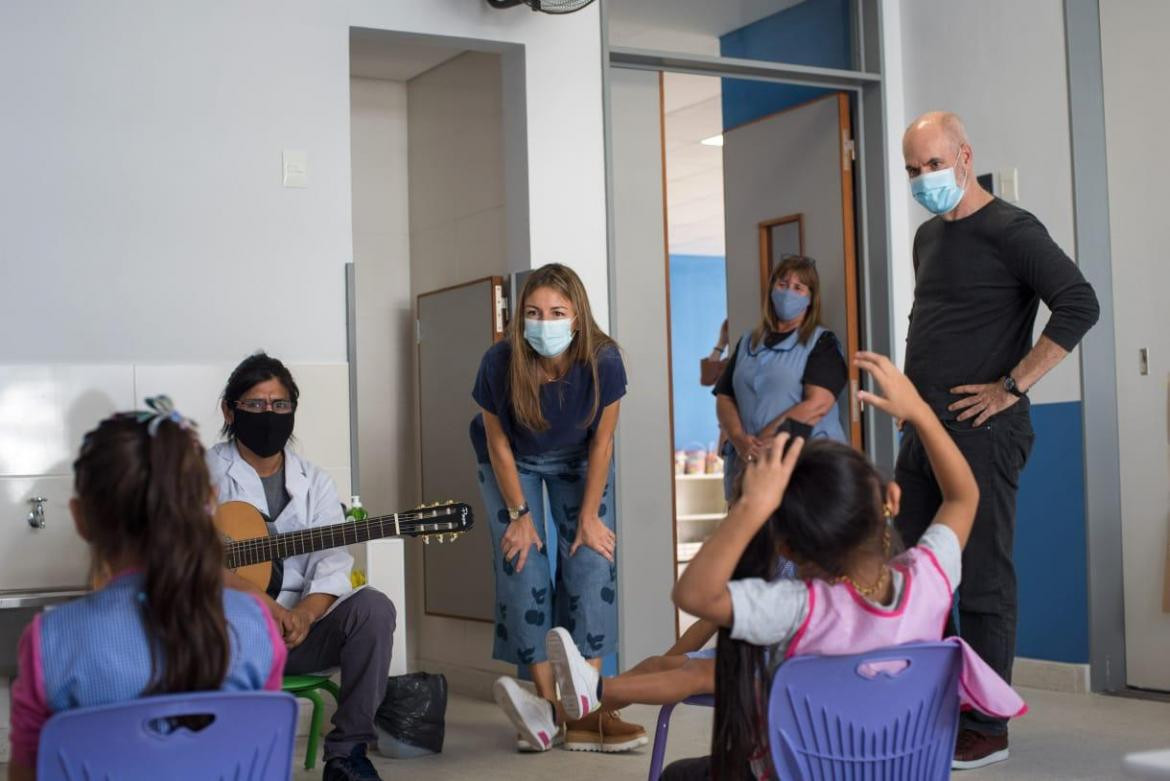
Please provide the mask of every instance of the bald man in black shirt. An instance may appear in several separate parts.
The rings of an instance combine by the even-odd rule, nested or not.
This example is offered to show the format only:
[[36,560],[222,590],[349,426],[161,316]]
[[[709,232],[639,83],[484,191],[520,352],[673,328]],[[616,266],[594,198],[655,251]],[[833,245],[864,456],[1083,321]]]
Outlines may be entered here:
[[[915,199],[936,216],[920,226],[914,241],[915,294],[907,343],[906,372],[946,426],[971,465],[980,487],[980,503],[970,541],[963,552],[962,581],[958,589],[959,634],[1006,680],[1010,681],[1015,645],[1017,609],[1016,581],[1012,552],[1018,481],[1033,443],[1027,392],[1074,348],[1099,316],[1096,296],[1075,265],[1032,214],[992,196],[975,181],[972,149],[960,120],[952,113],[932,112],[914,121],[904,135],[903,152]],[[904,493],[897,524],[908,546],[914,544],[930,524],[942,499],[921,444],[911,427],[905,428],[895,476]],[[963,715],[953,766],[959,770],[979,767],[1008,758],[1007,723],[972,712]],[[1053,313],[1041,337],[1032,345],[1033,324],[1041,300]]]

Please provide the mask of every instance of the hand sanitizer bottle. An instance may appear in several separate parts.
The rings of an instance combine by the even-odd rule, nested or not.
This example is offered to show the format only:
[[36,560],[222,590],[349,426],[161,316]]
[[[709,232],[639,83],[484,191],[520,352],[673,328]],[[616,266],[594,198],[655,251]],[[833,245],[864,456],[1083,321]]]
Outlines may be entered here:
[[368,513],[364,508],[358,495],[351,496],[351,503],[349,508],[346,513],[346,519],[352,521],[360,521],[369,518]]

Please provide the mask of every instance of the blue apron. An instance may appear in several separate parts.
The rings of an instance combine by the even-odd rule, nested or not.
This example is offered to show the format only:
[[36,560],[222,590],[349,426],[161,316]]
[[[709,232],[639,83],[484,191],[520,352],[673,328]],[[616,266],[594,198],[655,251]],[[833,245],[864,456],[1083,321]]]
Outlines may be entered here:
[[[804,400],[803,378],[809,355],[826,329],[819,326],[803,345],[799,340],[800,331],[796,331],[772,347],[768,347],[762,342],[753,349],[751,332],[744,333],[739,342],[735,368],[732,378],[736,405],[745,431],[754,436],[784,412]],[[840,421],[839,402],[834,402],[833,408],[813,427],[813,438],[825,437],[844,443],[849,443]],[[724,479],[725,495],[730,499],[732,486],[740,465],[729,439],[724,448]]]

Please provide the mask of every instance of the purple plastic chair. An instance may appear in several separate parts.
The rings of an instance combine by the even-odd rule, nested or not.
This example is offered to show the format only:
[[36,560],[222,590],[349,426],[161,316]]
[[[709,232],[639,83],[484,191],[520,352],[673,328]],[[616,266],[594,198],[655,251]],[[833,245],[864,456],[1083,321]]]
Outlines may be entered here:
[[959,717],[958,680],[961,664],[959,647],[948,643],[909,644],[852,656],[796,657],[781,665],[774,676],[768,707],[769,740],[774,767],[783,781],[845,781],[888,778],[903,781],[935,781],[949,778]]
[[51,717],[41,733],[37,766],[37,781],[191,781],[289,781],[298,711],[294,697],[280,692],[210,692],[150,697],[117,704],[64,711]]
[[[662,706],[658,716],[649,774],[649,781],[658,781],[662,772],[666,745],[668,737],[670,719],[674,708],[680,703],[673,703]],[[696,705],[710,707],[714,707],[714,697],[710,695],[698,695],[684,699],[681,704]]]

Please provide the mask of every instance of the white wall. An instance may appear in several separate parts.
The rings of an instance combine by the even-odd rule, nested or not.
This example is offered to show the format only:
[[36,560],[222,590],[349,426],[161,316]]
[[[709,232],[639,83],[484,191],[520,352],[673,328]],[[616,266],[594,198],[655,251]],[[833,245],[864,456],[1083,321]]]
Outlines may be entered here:
[[[1150,98],[1165,91],[1165,32],[1170,29],[1170,6],[1161,0],[1106,0],[1100,4],[1102,73],[1103,78],[1113,290],[1120,459],[1126,675],[1128,686],[1170,691],[1170,672],[1165,661],[1170,641],[1170,612],[1163,607],[1170,584],[1170,485],[1170,444],[1167,440],[1170,339],[1166,329],[1165,290],[1170,281],[1165,255],[1170,239],[1170,225],[1165,216],[1165,197],[1151,196],[1170,175],[1170,162],[1162,150],[1170,109],[1164,100]],[[1139,373],[1138,356],[1141,348],[1149,349],[1148,374]]]
[[[351,26],[457,38],[456,45],[506,52],[516,78],[510,81],[512,142],[523,137],[528,164],[513,188],[527,196],[530,209],[511,255],[540,263],[554,259],[573,265],[592,292],[608,289],[599,20],[596,6],[562,18],[521,9],[501,12],[473,0],[385,0],[210,2],[187,6],[123,0],[96,5],[70,0],[52,4],[18,0],[0,5],[0,94],[5,95],[0,147],[9,151],[0,201],[0,327],[8,337],[0,348],[0,364],[230,365],[259,346],[295,365],[330,364],[345,372],[344,264],[352,257],[348,38]],[[310,185],[302,190],[281,187],[281,151],[305,150]],[[593,299],[600,322],[608,322],[608,301],[600,294]],[[343,404],[327,426],[348,431]],[[69,405],[51,396],[53,415],[66,416]],[[96,377],[82,381],[83,389],[100,385]]]
[[[353,252],[355,268],[357,430],[358,476],[363,504],[374,514],[384,514],[416,506],[413,436],[414,385],[411,381],[413,347],[412,304],[410,292],[407,178],[406,83],[354,77],[350,83],[353,232]],[[365,567],[371,583],[390,593],[404,589],[404,542],[386,541],[360,547],[355,565]],[[409,615],[405,598],[395,598],[400,623],[396,632],[392,675],[407,670]]]
[[[469,49],[491,46],[505,52],[510,44],[523,44],[524,103],[514,102],[508,108],[524,113],[527,144],[528,249],[533,267],[555,260],[569,265],[579,273],[589,291],[607,290],[604,160],[601,87],[600,32],[597,4],[567,16],[536,14],[523,7],[500,12],[473,0],[415,0],[387,3],[382,0],[348,0],[348,23],[355,26],[446,36],[467,40]],[[591,299],[599,323],[608,323],[608,301],[600,294]],[[504,59],[506,68],[513,53]]]
[[[504,125],[504,85],[501,55],[469,51],[415,78],[408,83],[410,242],[410,296],[508,272],[508,225]],[[492,679],[501,673],[514,672],[514,667],[492,661],[493,623],[425,614],[424,548],[415,544],[408,551],[408,579],[411,595],[412,655],[422,669],[446,673],[455,689],[487,696]],[[456,423],[459,432],[466,432],[467,419]],[[410,374],[412,384],[418,372],[414,364]],[[420,451],[414,446],[409,452],[412,457]]]
[[618,524],[617,547],[620,666],[628,668],[647,656],[661,653],[675,638],[675,611],[670,609],[670,592],[676,579],[671,414],[670,360],[694,360],[689,356],[669,356],[669,313],[664,201],[660,81],[657,73],[610,68],[614,235],[614,336],[622,347],[629,380],[628,394],[622,401],[621,420],[616,441]]
[[[344,266],[350,252],[345,22],[330,5],[220,2],[165,6],[129,0],[100,4],[22,0],[0,6],[0,70],[5,101],[0,147],[7,150],[6,185],[0,192],[0,251],[5,270],[0,301],[4,331],[22,333],[0,347],[2,362],[233,362],[259,345],[286,359],[320,362],[344,361]],[[281,188],[281,150],[308,151],[309,188]]]
[[[1020,206],[1036,215],[1060,247],[1075,259],[1063,0],[983,0],[977,4],[960,0],[900,0],[905,126],[915,117],[929,110],[953,110],[963,118],[972,143],[977,173],[997,172],[1012,167],[1019,169]],[[1065,361],[1030,394],[1035,404],[1080,399],[1077,356]],[[913,291],[912,261],[908,251],[905,257],[894,257],[896,343],[903,345]],[[930,215],[911,201],[905,175],[901,170],[902,197],[909,202],[911,233]],[[1035,332],[1038,337],[1048,316],[1044,307]]]
[[364,505],[373,512],[389,512],[411,506],[416,502],[414,461],[403,447],[412,440],[414,399],[412,378],[413,324],[410,284],[407,164],[406,83],[355,77],[351,82],[351,126],[353,173],[353,243],[356,280],[357,335],[357,394],[360,429],[358,433],[360,480]]

